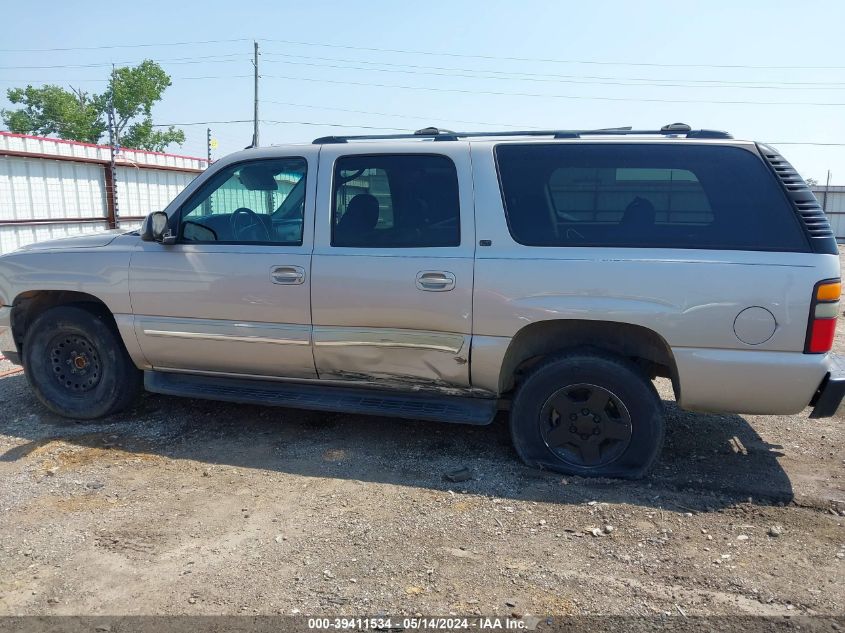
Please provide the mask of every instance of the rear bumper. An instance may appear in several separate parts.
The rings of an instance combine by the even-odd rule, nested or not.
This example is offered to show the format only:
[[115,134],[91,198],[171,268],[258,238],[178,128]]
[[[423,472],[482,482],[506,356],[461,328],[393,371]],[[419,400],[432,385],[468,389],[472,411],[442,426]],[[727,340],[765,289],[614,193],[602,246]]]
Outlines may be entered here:
[[786,352],[751,350],[733,350],[702,348],[682,348],[674,347],[673,351],[676,363],[680,392],[679,405],[685,409],[699,412],[768,415],[789,415],[801,412],[818,396],[819,388],[830,374],[833,362],[830,354],[805,354],[801,352]]
[[13,338],[10,319],[11,317],[11,306],[0,306],[0,353],[7,359],[16,364],[20,364],[20,359],[17,347]]
[[829,358],[829,372],[823,380],[813,401],[814,407],[809,417],[816,418],[831,417],[835,415],[845,394],[845,357],[831,354]]

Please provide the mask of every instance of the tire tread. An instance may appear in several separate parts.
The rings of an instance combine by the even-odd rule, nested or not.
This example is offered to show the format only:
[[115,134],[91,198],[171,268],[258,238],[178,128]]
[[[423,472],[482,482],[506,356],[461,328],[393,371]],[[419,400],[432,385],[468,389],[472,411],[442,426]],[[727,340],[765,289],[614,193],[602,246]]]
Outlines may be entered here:
[[[132,362],[114,325],[103,310],[78,303],[52,307],[35,318],[25,334],[22,355],[25,374],[37,398],[52,412],[62,416],[77,419],[94,419],[115,413],[125,408],[135,399],[142,389],[142,374]],[[38,352],[33,350],[39,346],[39,337],[50,336],[49,332],[45,334],[45,328],[58,328],[63,324],[73,326],[90,336],[100,339],[106,349],[97,349],[101,356],[108,352],[115,363],[111,370],[113,383],[101,402],[91,404],[90,408],[80,409],[78,401],[69,400],[61,402],[45,393],[40,383],[52,379],[52,376],[36,375],[43,370],[40,361],[32,355]]]
[[[665,436],[665,427],[662,402],[652,382],[636,364],[630,360],[597,348],[579,347],[552,355],[538,362],[525,376],[518,386],[511,413],[510,430],[514,446],[521,459],[528,465],[579,476],[606,476],[631,479],[644,477],[653,467],[659,457]],[[532,408],[532,403],[526,401],[531,397],[534,383],[546,379],[546,375],[565,365],[567,370],[582,364],[594,366],[597,362],[614,369],[628,374],[633,379],[638,381],[646,390],[645,396],[648,400],[645,407],[651,410],[652,419],[648,421],[656,435],[652,440],[653,448],[644,462],[623,469],[613,468],[613,464],[593,469],[571,466],[559,460],[558,465],[546,460],[538,461],[536,446],[531,453],[524,439],[527,430],[520,427],[527,422],[521,419],[524,412]],[[551,456],[549,449],[543,445],[543,450]]]

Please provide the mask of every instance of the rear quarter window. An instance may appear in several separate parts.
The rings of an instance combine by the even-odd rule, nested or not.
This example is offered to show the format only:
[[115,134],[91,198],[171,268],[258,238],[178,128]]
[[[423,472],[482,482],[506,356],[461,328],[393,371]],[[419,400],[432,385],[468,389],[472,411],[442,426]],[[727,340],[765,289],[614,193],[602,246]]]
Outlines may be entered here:
[[769,169],[756,154],[738,147],[709,145],[626,144],[505,144],[495,147],[498,172],[509,230],[518,243],[534,246],[601,246],[793,251],[809,252],[807,241],[792,208]]

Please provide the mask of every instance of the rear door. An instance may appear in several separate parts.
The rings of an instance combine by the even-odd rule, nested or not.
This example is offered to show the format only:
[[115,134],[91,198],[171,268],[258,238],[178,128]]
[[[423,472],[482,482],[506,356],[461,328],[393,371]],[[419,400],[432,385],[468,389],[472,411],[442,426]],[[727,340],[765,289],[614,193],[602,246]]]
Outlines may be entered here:
[[236,162],[214,172],[175,212],[179,218],[177,243],[170,245],[143,241],[132,257],[130,268],[130,291],[137,338],[147,360],[155,369],[259,376],[316,378],[310,339],[310,252],[312,247],[313,203],[315,192],[316,150],[304,147],[302,155],[281,156]]
[[367,148],[367,154],[352,154],[349,145],[324,145],[321,151],[312,275],[312,315],[315,365],[320,378],[372,382],[388,387],[469,387],[468,359],[472,324],[474,233],[471,172],[468,145],[462,142],[420,143],[409,149],[408,144]]

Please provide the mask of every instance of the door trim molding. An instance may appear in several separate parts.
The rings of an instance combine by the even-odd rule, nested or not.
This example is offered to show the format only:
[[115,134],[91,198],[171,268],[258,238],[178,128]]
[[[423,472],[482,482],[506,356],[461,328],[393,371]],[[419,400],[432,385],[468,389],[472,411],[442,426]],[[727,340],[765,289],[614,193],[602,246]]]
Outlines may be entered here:
[[261,343],[266,344],[307,346],[311,344],[311,327],[306,325],[251,323],[221,320],[195,319],[160,317],[136,317],[136,322],[144,336],[193,340],[205,340],[242,343]]
[[152,330],[144,329],[143,333],[148,336],[180,338],[185,339],[199,339],[238,342],[278,344],[283,345],[309,345],[309,341],[251,336],[236,336],[232,335],[177,331]]

